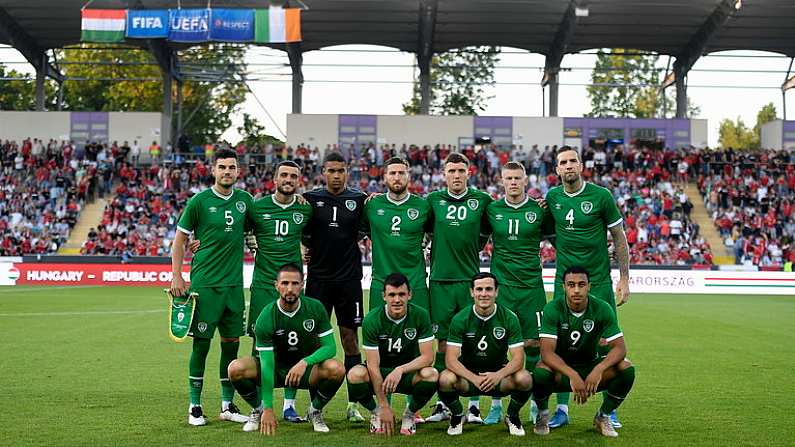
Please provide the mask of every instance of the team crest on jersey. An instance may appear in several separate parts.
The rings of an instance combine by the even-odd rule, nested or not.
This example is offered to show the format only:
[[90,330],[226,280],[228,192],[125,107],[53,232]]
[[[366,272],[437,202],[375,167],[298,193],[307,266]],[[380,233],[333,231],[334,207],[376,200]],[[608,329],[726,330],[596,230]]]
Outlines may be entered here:
[[203,333],[207,330],[207,323],[205,322],[199,322],[197,326],[198,330]]
[[237,201],[235,205],[237,210],[241,213],[245,213],[246,211],[246,203],[242,201]]
[[405,329],[404,330],[404,335],[405,335],[407,339],[412,340],[416,337],[417,333],[415,328],[407,328]]
[[217,208],[218,207],[212,206],[208,208],[208,211],[211,213],[215,213],[217,212]]
[[477,210],[479,204],[478,200],[474,199],[468,199],[467,201],[467,205],[472,211]]
[[303,321],[303,325],[304,329],[308,332],[311,332],[314,328],[315,327],[315,323],[314,319],[308,319]]
[[294,212],[292,218],[293,216],[293,221],[294,221],[296,225],[300,225],[304,220],[304,215],[298,212]]
[[534,212],[526,212],[525,214],[525,218],[527,222],[532,224],[533,223],[535,222],[537,218],[537,214]]
[[587,319],[583,321],[583,328],[585,331],[586,332],[590,332],[593,330],[594,326],[594,321],[590,319]]
[[589,201],[585,201],[581,203],[581,208],[582,212],[586,214],[590,213],[593,209],[593,203]]
[[409,208],[407,211],[407,217],[408,215],[409,219],[414,220],[418,218],[419,216],[419,210],[418,210],[414,208]]
[[431,330],[432,328],[432,333],[435,334],[437,333],[439,328],[438,324],[432,324]]
[[357,205],[356,201],[352,200],[346,200],[345,203],[346,208],[350,210],[350,211],[354,211],[356,209]]
[[495,339],[500,340],[505,336],[506,332],[505,328],[501,327],[495,327],[493,330],[493,334],[495,338]]

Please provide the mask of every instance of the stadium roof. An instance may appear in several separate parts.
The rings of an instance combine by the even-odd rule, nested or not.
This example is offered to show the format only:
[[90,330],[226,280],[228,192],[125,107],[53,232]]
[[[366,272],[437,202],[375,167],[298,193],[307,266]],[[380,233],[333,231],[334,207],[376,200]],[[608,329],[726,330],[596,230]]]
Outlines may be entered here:
[[[292,6],[309,8],[303,13],[304,51],[342,44],[370,44],[387,46],[410,52],[418,52],[424,42],[423,26],[430,26],[432,33],[428,36],[433,53],[470,45],[494,45],[514,47],[545,54],[553,51],[557,39],[568,37],[565,47],[567,53],[593,48],[627,47],[677,56],[684,52],[702,27],[709,24],[721,4],[741,5],[726,22],[710,33],[704,52],[727,50],[764,50],[795,56],[795,10],[791,0],[528,0],[302,0],[291,0]],[[80,10],[88,0],[0,0],[0,43],[15,44],[9,34],[19,30],[26,35],[31,45],[43,49],[56,48],[80,42]],[[95,0],[89,3],[91,8],[172,8],[177,6],[177,0]],[[263,7],[264,0],[210,0],[213,7]],[[207,0],[181,0],[181,7],[207,7]],[[589,12],[587,16],[574,15],[571,6],[578,6]],[[571,33],[563,32],[568,20],[573,21]]]

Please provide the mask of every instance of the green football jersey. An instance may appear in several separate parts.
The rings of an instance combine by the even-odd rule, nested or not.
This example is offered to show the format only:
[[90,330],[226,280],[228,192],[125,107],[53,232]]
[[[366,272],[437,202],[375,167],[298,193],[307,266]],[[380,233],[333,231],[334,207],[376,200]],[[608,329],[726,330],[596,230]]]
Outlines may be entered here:
[[229,197],[220,196],[212,187],[194,195],[188,202],[177,224],[177,230],[192,236],[201,242],[199,250],[193,256],[190,275],[192,287],[243,286],[243,235],[248,211],[252,208],[253,198],[247,191],[235,189]]
[[490,270],[498,279],[501,285],[506,285],[522,287],[536,287],[541,276],[542,270],[540,255],[540,244],[542,237],[554,234],[554,223],[548,211],[540,207],[535,201],[527,197],[524,201],[516,205],[508,203],[504,198],[489,205],[487,209],[488,222],[492,233],[493,249]]
[[430,316],[426,310],[409,302],[406,316],[398,320],[394,320],[388,315],[387,306],[376,308],[367,314],[362,324],[363,346],[365,350],[379,350],[379,366],[383,368],[393,368],[410,362],[420,356],[419,346],[421,343],[432,342],[434,338],[431,327]]
[[480,261],[479,257],[480,247],[481,224],[487,207],[492,200],[488,194],[475,188],[469,188],[460,196],[454,196],[446,189],[431,192],[426,198],[433,213],[430,279],[436,281],[467,281],[479,271]]
[[291,313],[284,311],[277,301],[268,304],[258,316],[255,326],[256,351],[274,351],[275,364],[277,368],[290,368],[302,359],[314,353],[320,346],[320,338],[333,333],[329,320],[328,314],[320,301],[302,295],[298,309]]
[[431,215],[428,201],[410,193],[402,202],[393,202],[385,193],[367,202],[364,215],[364,226],[369,229],[370,238],[372,242],[372,277],[382,282],[390,273],[398,272],[408,276],[412,288],[426,288],[426,270],[422,244]]
[[447,344],[451,346],[457,346],[461,348],[460,360],[467,369],[475,373],[496,371],[508,362],[507,356],[509,349],[523,346],[524,343],[518,318],[513,312],[501,305],[496,305],[495,311],[491,316],[484,318],[476,314],[474,306],[463,310],[456,315],[451,322]]
[[550,301],[544,308],[541,328],[539,332],[540,338],[551,338],[557,340],[555,352],[569,365],[582,365],[589,364],[599,358],[599,338],[604,338],[609,342],[623,336],[617,322],[616,316],[612,308],[604,300],[596,298],[591,295],[587,307],[582,313],[576,314],[569,309],[565,299],[558,299]]
[[623,223],[623,218],[610,191],[605,188],[584,181],[583,187],[574,194],[567,193],[562,186],[553,188],[547,193],[546,200],[555,223],[556,244],[556,281],[560,283],[564,271],[570,266],[579,265],[588,270],[591,283],[597,285],[610,284],[610,261],[607,246],[607,229]]
[[251,211],[251,217],[258,246],[252,282],[251,287],[273,287],[279,268],[286,264],[292,263],[302,267],[301,241],[303,229],[308,223],[312,214],[312,207],[308,204],[300,204],[294,199],[289,205],[283,205],[276,202],[273,195],[269,195],[254,202]]

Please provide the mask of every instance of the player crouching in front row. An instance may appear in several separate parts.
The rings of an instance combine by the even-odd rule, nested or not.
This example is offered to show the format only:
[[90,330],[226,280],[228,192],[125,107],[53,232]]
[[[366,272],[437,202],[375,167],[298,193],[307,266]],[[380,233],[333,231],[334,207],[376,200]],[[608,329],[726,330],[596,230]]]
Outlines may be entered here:
[[321,412],[324,406],[332,399],[344,380],[345,372],[343,365],[335,359],[336,347],[333,331],[323,304],[302,294],[304,285],[303,270],[298,265],[286,264],[278,270],[275,286],[279,294],[279,299],[265,307],[257,319],[255,327],[256,343],[259,358],[248,357],[235,360],[228,366],[229,377],[236,390],[253,408],[248,422],[243,427],[244,431],[260,431],[266,435],[274,435],[278,424],[273,409],[273,388],[288,386],[301,389],[309,389],[312,398],[307,417],[316,432],[329,432]]
[[[447,369],[442,372],[439,378],[439,397],[452,413],[447,434],[452,435],[462,434],[463,409],[458,396],[488,395],[497,398],[510,394],[511,398],[505,421],[511,435],[524,436],[525,432],[518,413],[531,396],[532,376],[523,366],[525,361],[524,342],[518,318],[511,310],[496,304],[499,284],[496,277],[490,273],[478,273],[472,279],[470,289],[474,305],[458,313],[453,319],[450,326],[445,359]],[[511,355],[511,361],[506,358],[509,351]]]
[[[415,412],[424,407],[437,390],[438,373],[431,365],[434,359],[433,342],[434,338],[429,314],[425,309],[410,303],[411,293],[408,277],[399,273],[393,273],[384,278],[383,295],[385,306],[374,306],[363,321],[363,343],[366,355],[366,365],[357,365],[348,372],[348,382],[352,400],[360,403],[372,413],[370,429],[372,433],[391,435],[394,430],[394,415],[388,396],[393,393],[407,394],[409,403],[403,414],[400,433],[404,435],[414,435],[416,431]],[[378,403],[372,398],[374,393]]]
[[[635,378],[634,366],[626,359],[626,346],[613,309],[603,300],[589,297],[590,284],[588,272],[583,267],[573,266],[564,271],[563,280],[565,299],[552,300],[544,308],[542,324],[539,334],[541,342],[541,359],[534,371],[535,383],[533,394],[539,410],[534,429],[535,434],[549,435],[549,420],[548,399],[552,392],[574,392],[576,402],[583,404],[598,391],[607,390],[603,403],[594,419],[594,425],[600,434],[610,437],[618,437],[608,415],[622,403],[631,389]],[[608,343],[610,349],[606,357],[600,357],[598,351],[600,338],[604,338]]]

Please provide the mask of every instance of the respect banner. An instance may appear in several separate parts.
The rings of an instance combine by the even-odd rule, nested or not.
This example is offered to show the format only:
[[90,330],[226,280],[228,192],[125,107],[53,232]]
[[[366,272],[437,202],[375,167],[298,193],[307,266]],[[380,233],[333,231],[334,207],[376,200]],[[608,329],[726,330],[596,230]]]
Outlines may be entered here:
[[210,40],[229,42],[251,42],[254,38],[254,9],[212,9],[211,12]]

